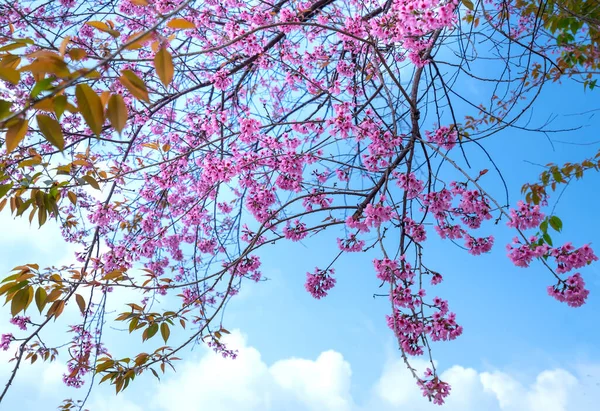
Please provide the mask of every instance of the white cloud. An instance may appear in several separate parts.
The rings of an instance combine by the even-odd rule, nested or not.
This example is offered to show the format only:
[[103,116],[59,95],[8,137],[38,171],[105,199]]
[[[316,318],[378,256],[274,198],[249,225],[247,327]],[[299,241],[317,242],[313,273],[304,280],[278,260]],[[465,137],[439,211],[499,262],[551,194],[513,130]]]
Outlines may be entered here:
[[[280,360],[270,366],[263,361],[257,349],[247,345],[245,338],[236,331],[229,337],[228,346],[240,350],[237,360],[224,359],[208,350],[195,360],[186,362],[177,374],[157,386],[156,397],[152,402],[156,410],[169,411],[184,409],[191,411],[204,409],[246,411],[261,410],[304,411],[323,410],[342,411],[377,410],[388,411],[409,409],[413,411],[437,410],[444,411],[593,411],[600,399],[600,385],[591,385],[590,381],[600,381],[600,366],[575,367],[574,374],[564,369],[545,370],[527,381],[510,373],[496,370],[482,372],[456,365],[442,371],[441,378],[452,385],[452,392],[445,405],[441,408],[426,401],[402,362],[396,359],[387,362],[380,377],[372,387],[369,400],[357,405],[350,390],[352,373],[351,366],[340,353],[333,351],[322,352],[315,360],[295,358]],[[423,360],[417,360],[412,363],[421,372],[427,365]]]

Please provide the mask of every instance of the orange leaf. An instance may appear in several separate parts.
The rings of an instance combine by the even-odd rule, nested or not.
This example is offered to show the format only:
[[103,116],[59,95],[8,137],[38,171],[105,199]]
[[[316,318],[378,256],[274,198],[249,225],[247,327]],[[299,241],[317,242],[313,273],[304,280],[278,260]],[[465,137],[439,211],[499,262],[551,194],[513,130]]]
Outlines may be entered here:
[[196,28],[195,24],[183,18],[176,18],[171,20],[167,23],[167,27],[175,29],[192,29]]

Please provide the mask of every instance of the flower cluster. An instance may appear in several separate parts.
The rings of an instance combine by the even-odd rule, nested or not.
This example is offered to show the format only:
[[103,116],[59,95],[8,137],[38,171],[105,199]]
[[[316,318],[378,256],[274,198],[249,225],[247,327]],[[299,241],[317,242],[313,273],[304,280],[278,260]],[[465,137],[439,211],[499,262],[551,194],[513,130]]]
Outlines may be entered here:
[[307,273],[307,276],[305,286],[306,289],[314,298],[319,299],[326,296],[328,291],[332,289],[335,285],[336,279],[331,276],[334,274],[334,269],[330,268],[328,269],[322,270],[317,267],[313,273]]
[[20,316],[15,316],[10,319],[10,323],[17,326],[21,330],[27,330],[27,324],[30,323],[30,317]]

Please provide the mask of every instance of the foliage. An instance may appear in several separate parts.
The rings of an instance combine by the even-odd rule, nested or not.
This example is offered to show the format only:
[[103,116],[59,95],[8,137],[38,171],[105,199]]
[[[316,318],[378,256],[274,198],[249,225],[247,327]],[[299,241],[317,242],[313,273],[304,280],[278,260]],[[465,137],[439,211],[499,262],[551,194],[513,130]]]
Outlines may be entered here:
[[[80,388],[91,374],[123,391],[141,373],[163,374],[186,348],[201,341],[229,358],[237,355],[220,341],[228,332],[221,323],[223,307],[250,281],[261,281],[261,255],[290,241],[306,241],[333,231],[338,237],[331,258],[307,274],[306,289],[316,298],[323,298],[336,285],[335,262],[345,253],[359,252],[374,261],[373,274],[381,281],[391,305],[387,323],[397,339],[401,354],[426,397],[441,405],[451,388],[438,378],[431,353],[432,342],[456,339],[463,332],[445,299],[427,297],[444,276],[428,262],[426,239],[433,234],[462,245],[473,256],[489,252],[495,241],[485,230],[503,220],[517,236],[508,253],[515,266],[527,267],[537,258],[554,280],[547,293],[570,306],[582,306],[588,295],[581,273],[571,273],[598,259],[589,246],[554,245],[550,233],[562,231],[562,219],[543,213],[549,188],[599,166],[598,158],[548,169],[537,183],[524,186],[525,201],[510,208],[496,188],[503,175],[494,166],[471,172],[468,155],[485,152],[485,138],[509,128],[540,133],[520,121],[532,108],[545,82],[577,77],[593,90],[598,66],[598,7],[583,1],[496,0],[481,2],[450,0],[332,0],[261,2],[197,0],[112,0],[59,2],[27,1],[0,4],[0,123],[4,139],[0,162],[0,208],[42,226],[52,220],[61,225],[64,240],[81,247],[70,266],[41,268],[35,263],[16,266],[0,287],[19,332],[2,334],[1,348],[15,350],[15,368],[0,398],[4,398],[21,363],[69,355],[64,382]],[[119,360],[102,341],[103,325],[117,322],[144,341],[161,338],[166,345]],[[43,340],[68,305],[76,306],[82,317],[70,327],[72,339],[66,345],[48,346]],[[129,289],[138,296],[115,317],[107,313],[106,296],[119,287]],[[458,79],[496,85],[479,101],[457,86]],[[422,376],[410,367],[410,356],[428,355],[432,367]],[[65,400],[61,409],[83,408],[86,401]],[[463,118],[457,116],[459,102],[470,107]]]

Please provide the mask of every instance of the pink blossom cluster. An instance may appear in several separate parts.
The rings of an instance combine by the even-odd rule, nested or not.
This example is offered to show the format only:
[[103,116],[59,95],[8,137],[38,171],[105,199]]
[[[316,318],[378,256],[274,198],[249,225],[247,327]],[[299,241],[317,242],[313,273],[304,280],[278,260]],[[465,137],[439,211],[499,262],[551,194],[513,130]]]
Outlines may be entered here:
[[[432,341],[449,340],[455,339],[462,334],[462,327],[456,323],[456,318],[454,313],[449,312],[447,301],[437,297],[433,299],[431,304],[426,304],[434,313],[425,316],[425,311],[421,309],[426,292],[421,288],[414,290],[416,273],[410,264],[403,257],[399,260],[392,260],[385,258],[380,260],[376,259],[373,261],[377,277],[382,280],[394,285],[393,290],[390,296],[393,306],[393,315],[387,317],[387,324],[395,333],[404,352],[414,356],[423,354],[425,336],[430,336]],[[441,275],[434,273],[435,283],[441,282]]]
[[433,132],[427,131],[425,133],[428,140],[433,143],[437,144],[441,147],[447,150],[454,148],[458,140],[458,134],[455,128],[451,128],[447,126],[441,126]]
[[329,291],[335,286],[336,279],[331,276],[334,274],[334,269],[330,268],[323,270],[316,267],[314,273],[307,273],[305,288],[314,298],[319,299],[325,297]]
[[[437,221],[435,228],[441,238],[446,239],[456,240],[461,238],[465,240],[465,246],[472,255],[479,255],[491,251],[494,241],[494,236],[476,237],[470,234],[460,225],[451,222],[454,217],[459,217],[466,227],[473,229],[479,229],[483,221],[492,219],[489,202],[484,194],[477,190],[468,190],[465,183],[451,182],[451,190],[446,189],[421,195],[423,203],[427,210],[433,214]],[[452,205],[455,198],[460,199],[456,207]]]
[[551,248],[548,244],[538,244],[538,238],[534,236],[529,238],[529,242],[522,244],[517,236],[514,238],[512,244],[507,245],[508,255],[509,259],[518,267],[528,267],[533,259],[540,258],[548,254]]
[[70,351],[72,357],[67,364],[68,372],[63,375],[63,382],[68,386],[76,388],[82,387],[84,383],[83,377],[91,370],[91,360],[94,355],[105,353],[106,351],[101,344],[96,343],[92,334],[81,326],[71,326],[71,332],[76,333],[72,339]]
[[30,323],[30,317],[20,316],[15,316],[10,319],[10,323],[17,326],[21,330],[27,330],[27,324]]
[[533,205],[525,203],[522,201],[517,202],[517,209],[511,209],[510,212],[511,220],[507,222],[507,226],[521,230],[529,229],[538,227],[544,218],[544,214],[540,212],[540,205]]
[[548,286],[548,294],[553,297],[558,301],[567,303],[570,307],[579,307],[583,305],[589,294],[589,290],[585,289],[585,282],[579,273],[576,273],[563,281],[561,280],[556,286]]
[[308,234],[307,226],[303,223],[297,219],[293,221],[293,225],[288,223],[283,229],[284,237],[293,241],[299,241],[305,238]]
[[400,173],[394,172],[393,174],[397,179],[397,183],[399,187],[406,191],[407,199],[413,199],[418,197],[423,190],[424,186],[423,181],[417,179],[414,173],[410,173],[408,174],[404,173]]
[[567,243],[560,247],[552,249],[549,254],[556,258],[557,268],[556,273],[561,274],[566,273],[574,269],[581,268],[599,259],[588,244],[576,249],[571,243]]
[[9,349],[11,341],[14,339],[13,334],[10,333],[2,334],[2,335],[0,339],[0,347],[3,351],[7,351]]
[[426,241],[426,232],[423,224],[415,222],[415,221],[408,217],[405,217],[404,222],[404,228],[407,234],[416,242],[420,243]]
[[351,234],[345,239],[337,238],[337,243],[340,250],[347,252],[359,252],[363,250],[365,243],[365,241],[357,238],[356,234]]
[[236,359],[238,355],[238,350],[234,350],[228,349],[224,343],[213,337],[207,344],[208,347],[212,348],[215,353],[220,354],[223,358],[227,358]]
[[442,381],[436,376],[433,375],[433,371],[428,368],[425,372],[425,379],[421,379],[417,382],[422,391],[423,396],[429,398],[433,400],[434,404],[440,405],[444,404],[444,399],[449,396],[451,388],[450,385]]

